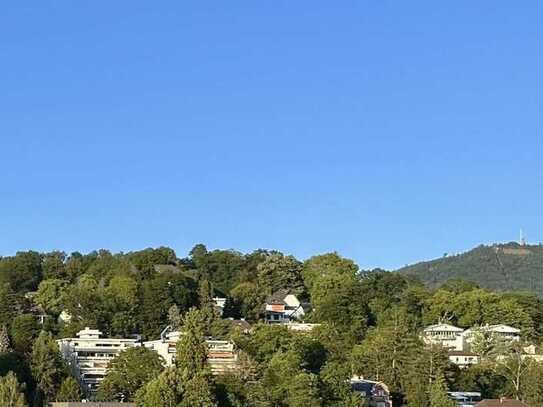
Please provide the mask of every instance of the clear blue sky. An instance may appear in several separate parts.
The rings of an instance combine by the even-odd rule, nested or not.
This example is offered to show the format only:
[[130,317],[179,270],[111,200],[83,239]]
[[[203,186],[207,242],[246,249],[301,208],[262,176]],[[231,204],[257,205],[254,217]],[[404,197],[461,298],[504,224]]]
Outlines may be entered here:
[[3,3],[0,19],[0,255],[28,249],[78,251],[106,248],[119,252],[167,244],[183,257],[193,245],[202,241],[210,248],[233,248],[243,251],[272,247],[302,258],[334,249],[365,267],[381,266],[391,268],[469,248],[480,243],[515,240],[522,226],[531,242],[543,241],[543,124],[543,1],[534,1],[292,1],[44,1]]

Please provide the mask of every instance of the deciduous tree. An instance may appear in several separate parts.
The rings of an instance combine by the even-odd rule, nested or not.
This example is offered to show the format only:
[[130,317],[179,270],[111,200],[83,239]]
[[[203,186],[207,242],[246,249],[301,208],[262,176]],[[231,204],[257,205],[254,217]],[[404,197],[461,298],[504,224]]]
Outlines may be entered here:
[[160,356],[155,352],[144,347],[133,347],[122,352],[115,358],[111,362],[109,370],[106,376],[101,384],[98,392],[100,399],[107,400],[116,400],[133,401],[137,391],[159,375],[164,369],[164,362]]
[[60,402],[79,401],[82,399],[82,394],[80,386],[76,379],[72,376],[67,376],[62,382],[56,397],[56,401]]
[[19,383],[16,376],[10,371],[6,376],[0,378],[0,406],[11,407],[27,407],[23,391],[23,387]]
[[52,338],[48,333],[42,331],[34,343],[30,360],[31,369],[37,388],[36,395],[38,400],[45,401],[53,401],[64,377],[66,377],[66,367],[60,355],[57,343]]

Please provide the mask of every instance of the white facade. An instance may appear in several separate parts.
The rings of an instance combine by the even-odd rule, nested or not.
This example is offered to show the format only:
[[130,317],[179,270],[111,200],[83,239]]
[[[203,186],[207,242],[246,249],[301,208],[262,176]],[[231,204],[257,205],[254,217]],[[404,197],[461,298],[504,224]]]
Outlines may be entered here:
[[65,310],[63,310],[59,316],[57,320],[58,323],[62,323],[66,324],[70,322],[72,320],[72,316]]
[[463,329],[447,324],[436,324],[428,327],[423,330],[422,338],[426,344],[440,344],[445,348],[449,350],[460,351],[464,351]]
[[471,365],[479,363],[479,357],[476,353],[461,351],[452,351],[448,353],[449,360],[453,363],[462,368],[467,367]]
[[476,336],[477,332],[481,332],[488,333],[497,338],[515,341],[520,340],[520,330],[503,324],[495,325],[488,325],[480,327],[476,327],[465,330],[448,324],[437,324],[425,328],[421,336],[426,344],[441,344],[448,352],[450,361],[461,367],[465,367],[479,362],[479,355],[470,352],[470,346]]
[[477,332],[487,333],[500,339],[505,339],[513,341],[520,341],[520,330],[516,328],[502,324],[497,325],[487,325],[479,327],[474,327],[464,331],[463,335],[466,348],[472,343],[475,337]]
[[315,328],[321,325],[321,324],[306,323],[290,322],[284,325],[290,330],[300,332],[310,332]]
[[282,324],[294,320],[302,320],[305,314],[305,311],[303,305],[294,294],[282,291],[274,293],[270,298],[267,299],[265,306],[265,319],[267,323],[278,323]]
[[57,341],[62,356],[67,362],[87,393],[95,391],[106,375],[108,370],[110,361],[123,351],[141,345],[134,339],[119,339],[101,338],[102,332],[87,327],[76,334],[77,338],[65,338]]
[[497,325],[491,325],[484,327],[491,332],[499,336],[500,337],[510,339],[516,341],[520,341],[520,330],[516,328],[506,325],[501,324]]
[[221,317],[223,315],[225,304],[226,306],[226,298],[216,297],[214,297],[213,300],[215,307],[215,308]]
[[[229,341],[208,339],[206,343],[208,347],[208,363],[213,374],[217,374],[224,373],[228,371],[236,369],[238,365],[238,355],[233,342]],[[175,362],[177,342],[182,334],[178,331],[162,334],[162,338],[158,340],[145,342],[142,344],[147,348],[156,351],[159,355],[163,357],[166,362],[166,366],[172,366]]]

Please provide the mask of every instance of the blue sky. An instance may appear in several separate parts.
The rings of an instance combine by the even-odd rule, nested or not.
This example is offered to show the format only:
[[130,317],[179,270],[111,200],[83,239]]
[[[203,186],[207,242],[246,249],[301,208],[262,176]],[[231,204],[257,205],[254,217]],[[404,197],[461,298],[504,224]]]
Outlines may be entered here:
[[521,226],[531,242],[543,241],[542,121],[543,117],[543,3],[539,1],[341,1],[156,1],[46,1],[4,4],[0,16],[0,255],[27,249],[78,251],[106,248],[120,252],[167,244],[183,257],[195,243],[203,242],[210,248],[233,248],[243,251],[273,247],[301,258],[335,250],[364,266],[390,268],[471,248],[480,243],[516,240]]

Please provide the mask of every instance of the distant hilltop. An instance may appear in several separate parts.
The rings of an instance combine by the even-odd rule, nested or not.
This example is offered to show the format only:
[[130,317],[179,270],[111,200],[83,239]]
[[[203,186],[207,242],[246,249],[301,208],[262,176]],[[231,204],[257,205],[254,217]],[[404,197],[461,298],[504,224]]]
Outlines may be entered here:
[[531,245],[513,242],[504,244],[482,245],[466,252],[423,262],[401,268],[397,271],[407,275],[416,277],[432,287],[436,287],[450,279],[460,278],[474,282],[485,288],[506,291],[520,290],[534,292],[543,298],[543,244]]

